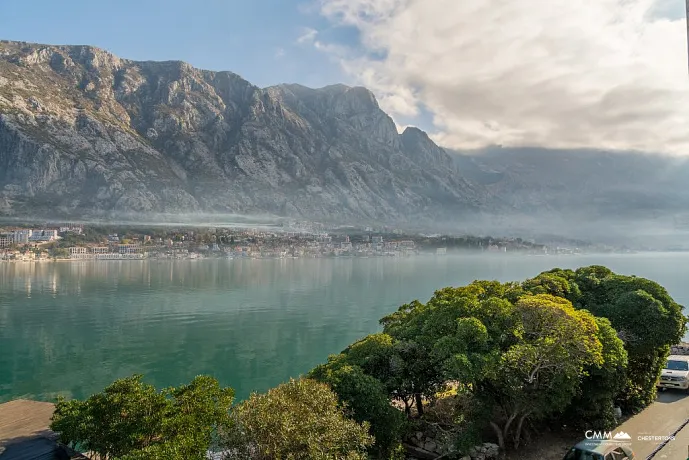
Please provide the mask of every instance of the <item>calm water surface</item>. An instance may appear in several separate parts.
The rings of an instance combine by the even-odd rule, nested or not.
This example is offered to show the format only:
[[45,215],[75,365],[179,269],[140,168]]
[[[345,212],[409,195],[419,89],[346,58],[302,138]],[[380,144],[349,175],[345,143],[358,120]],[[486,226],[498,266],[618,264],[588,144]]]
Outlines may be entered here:
[[624,255],[541,257],[517,256],[459,256],[388,259],[207,260],[197,261],[103,261],[20,263],[0,263],[0,402],[18,397],[51,400],[58,394],[81,398],[99,390],[117,378],[137,373],[145,374],[146,380],[160,387],[184,383],[199,374],[211,374],[236,389],[238,398],[244,398],[252,391],[262,391],[312,368],[360,337],[379,330],[378,319],[415,298],[425,302],[438,287],[463,285],[475,279],[521,280],[557,266],[569,268],[602,263],[619,273],[641,275],[659,281],[681,305],[689,305],[689,254],[642,254]]

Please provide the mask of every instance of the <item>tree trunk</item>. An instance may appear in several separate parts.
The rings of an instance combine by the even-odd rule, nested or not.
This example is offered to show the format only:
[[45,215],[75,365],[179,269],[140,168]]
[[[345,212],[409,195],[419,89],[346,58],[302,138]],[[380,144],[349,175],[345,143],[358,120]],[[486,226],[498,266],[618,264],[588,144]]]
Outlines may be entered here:
[[419,418],[420,417],[424,414],[423,403],[422,398],[420,393],[416,393],[415,396],[416,406]]
[[500,428],[495,422],[491,421],[490,426],[492,427],[496,434],[498,442],[498,446],[499,446],[501,450],[504,450],[505,446],[503,434],[502,430]]
[[507,439],[509,435],[509,430],[513,421],[514,421],[518,414],[518,412],[516,412],[511,415],[510,415],[505,424],[502,432],[503,436],[503,439]]
[[514,436],[514,446],[516,450],[519,446],[520,441],[521,437],[521,433],[523,425],[524,419],[528,416],[528,412],[522,415],[519,420],[518,423]]
[[405,398],[403,401],[405,408],[405,413],[408,419],[409,418],[411,417],[411,406],[407,399]]

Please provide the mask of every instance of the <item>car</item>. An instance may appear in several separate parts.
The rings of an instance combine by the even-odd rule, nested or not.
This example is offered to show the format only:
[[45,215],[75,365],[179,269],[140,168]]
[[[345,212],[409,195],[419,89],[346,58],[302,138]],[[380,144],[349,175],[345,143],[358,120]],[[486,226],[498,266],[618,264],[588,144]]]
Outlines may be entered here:
[[661,376],[657,386],[662,389],[671,388],[689,391],[689,356],[679,355],[670,355],[665,366],[661,373]]
[[563,460],[632,460],[636,458],[634,453],[628,445],[606,440],[589,440],[588,439],[580,442],[570,449],[565,456]]

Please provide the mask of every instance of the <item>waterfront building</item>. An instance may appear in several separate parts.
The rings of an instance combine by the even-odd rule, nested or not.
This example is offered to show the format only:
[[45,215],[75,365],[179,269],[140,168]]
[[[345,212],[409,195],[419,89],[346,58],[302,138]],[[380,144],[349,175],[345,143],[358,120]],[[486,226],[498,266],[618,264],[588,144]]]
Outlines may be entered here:
[[88,251],[88,248],[84,247],[70,247],[69,250],[70,255],[70,259],[88,259],[93,258],[93,254]]

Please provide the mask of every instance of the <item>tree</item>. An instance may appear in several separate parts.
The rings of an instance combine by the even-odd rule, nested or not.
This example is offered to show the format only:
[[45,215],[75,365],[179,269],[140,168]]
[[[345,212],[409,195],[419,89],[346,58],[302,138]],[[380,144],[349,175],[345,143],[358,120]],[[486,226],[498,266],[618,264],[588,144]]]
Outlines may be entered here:
[[354,365],[346,364],[345,355],[339,355],[331,358],[327,364],[318,366],[309,373],[309,377],[329,385],[338,396],[340,402],[347,410],[353,419],[360,423],[366,422],[370,423],[370,434],[374,436],[375,442],[373,451],[381,457],[388,457],[400,445],[404,423],[404,416],[401,411],[392,406],[384,384],[379,380],[365,373],[361,367]]
[[609,320],[605,318],[595,318],[598,326],[598,336],[603,348],[602,352],[603,362],[589,366],[586,370],[577,395],[571,403],[565,415],[565,419],[569,420],[569,424],[583,428],[594,426],[599,429],[612,430],[618,423],[614,413],[615,403],[624,390],[627,382],[627,372],[628,356],[624,344],[612,327]]
[[505,447],[507,439],[511,436],[514,446],[518,447],[524,422],[529,419],[537,419],[564,410],[572,400],[578,388],[579,376],[583,374],[587,366],[602,364],[602,345],[598,337],[598,327],[593,316],[588,312],[574,309],[571,303],[565,299],[545,294],[523,296],[514,306],[521,319],[520,332],[521,340],[503,352],[495,368],[478,385],[479,390],[496,410],[496,417],[491,423],[501,447]]
[[434,358],[426,344],[410,339],[397,340],[388,334],[383,333],[371,335],[355,343],[343,351],[345,362],[361,367],[365,373],[374,377],[382,382],[387,391],[390,398],[400,401],[404,404],[406,414],[411,417],[411,407],[416,406],[418,416],[423,414],[423,399],[432,397],[440,388],[444,382],[441,365]]
[[368,423],[359,424],[345,415],[345,410],[339,402],[337,396],[326,384],[310,379],[299,379],[288,382],[270,390],[265,394],[253,394],[233,411],[233,423],[223,436],[227,449],[225,459],[260,460],[276,459],[305,460],[366,460],[366,450],[373,444],[373,439],[368,433]]
[[548,294],[568,299],[572,302],[576,302],[581,295],[579,288],[576,283],[570,282],[570,278],[575,274],[571,270],[567,271],[559,269],[555,269],[539,274],[537,277],[527,280],[521,284],[525,290],[534,294]]
[[656,393],[656,384],[672,345],[680,342],[686,331],[687,318],[682,314],[683,307],[675,302],[663,287],[653,281],[633,276],[616,275],[605,267],[593,266],[578,269],[575,273],[575,281],[581,291],[581,297],[577,307],[586,309],[599,316],[608,318],[622,340],[628,353],[628,367],[626,388],[619,399],[624,408],[634,411],[642,409],[654,400]]
[[83,401],[58,399],[51,426],[52,431],[57,432],[62,442],[74,448],[78,447],[96,454],[100,460],[149,458],[186,459],[204,459],[215,429],[226,423],[234,392],[229,388],[221,388],[214,378],[203,376],[196,377],[190,384],[176,389],[171,388],[158,392],[153,386],[143,383],[141,374],[118,380],[103,391]]
[[56,248],[52,250],[52,254],[54,258],[62,259],[69,258],[70,256],[69,250],[64,248]]

